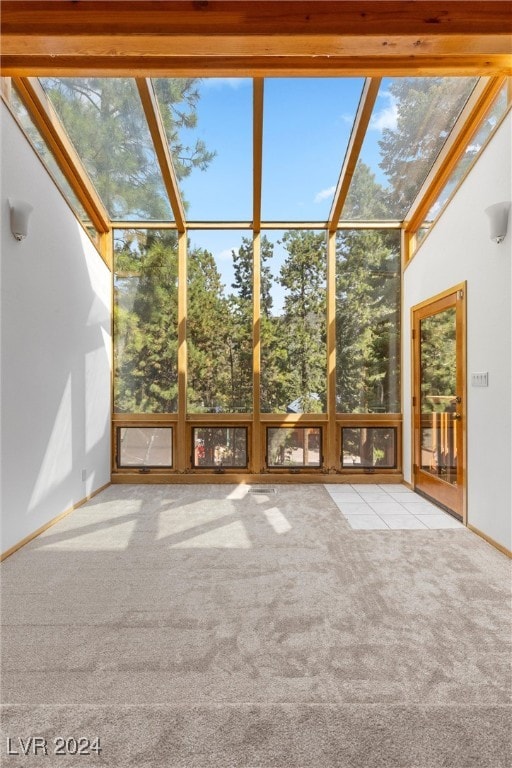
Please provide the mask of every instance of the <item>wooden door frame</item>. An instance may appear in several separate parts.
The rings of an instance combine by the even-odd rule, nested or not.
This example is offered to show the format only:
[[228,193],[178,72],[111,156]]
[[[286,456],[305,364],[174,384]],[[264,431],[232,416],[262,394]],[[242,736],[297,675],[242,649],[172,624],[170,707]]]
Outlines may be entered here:
[[420,373],[419,368],[419,338],[415,338],[415,314],[420,311],[454,294],[457,295],[456,307],[457,313],[457,322],[461,322],[461,332],[457,336],[457,357],[460,366],[461,378],[460,390],[462,394],[462,401],[460,406],[462,434],[461,439],[462,455],[457,458],[460,462],[461,484],[461,508],[463,525],[467,525],[467,282],[464,281],[411,307],[410,311],[411,384],[411,453],[412,487],[416,489],[416,477],[415,466],[416,462],[417,436],[416,426],[420,413],[420,403],[415,401],[416,382]]

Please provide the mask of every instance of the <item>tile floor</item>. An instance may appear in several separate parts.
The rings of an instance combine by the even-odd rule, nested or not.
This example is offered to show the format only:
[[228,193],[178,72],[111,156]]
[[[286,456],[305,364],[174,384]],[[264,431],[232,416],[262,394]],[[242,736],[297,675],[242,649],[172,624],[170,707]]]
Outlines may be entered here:
[[463,525],[450,515],[403,485],[397,484],[363,484],[329,485],[325,484],[325,488],[352,528],[358,530],[390,529],[394,530],[429,529],[464,529]]

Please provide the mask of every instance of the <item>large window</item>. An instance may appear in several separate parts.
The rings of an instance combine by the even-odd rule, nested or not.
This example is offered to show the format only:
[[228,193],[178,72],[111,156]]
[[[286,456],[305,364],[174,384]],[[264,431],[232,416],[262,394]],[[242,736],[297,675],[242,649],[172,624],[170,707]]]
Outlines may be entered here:
[[282,233],[273,233],[262,237],[261,252],[261,411],[273,413],[317,413],[326,411],[326,369],[327,361],[326,338],[326,232],[299,230],[290,230]]
[[400,412],[399,366],[400,330],[400,233],[396,231],[376,230],[349,230],[338,232],[336,247],[336,410],[340,413]]
[[188,302],[187,325],[188,375],[188,397],[187,408],[188,412],[231,413],[252,412],[252,321],[253,315],[252,292],[253,257],[252,236],[239,232],[196,231],[190,235],[188,253]]
[[[115,220],[172,220],[173,216],[147,123],[134,79],[128,78],[74,78],[46,77],[41,79],[41,83],[57,111],[93,182],[111,218]],[[172,116],[163,112],[163,121],[172,120]]]
[[364,78],[268,78],[265,82],[263,121],[263,152],[262,215],[265,220],[290,221],[319,221],[327,219],[334,196],[338,175],[349,140],[353,117],[356,112],[364,82]]
[[178,265],[176,232],[162,230],[117,230],[115,234],[114,273],[114,410],[118,412],[139,413],[177,413],[178,401],[178,371],[177,366],[178,334]]
[[[475,77],[405,77],[403,78],[383,78],[346,202],[341,217],[347,220],[376,218],[387,219],[403,219],[408,211],[467,101],[477,81]],[[371,190],[373,214],[368,214],[368,194]]]

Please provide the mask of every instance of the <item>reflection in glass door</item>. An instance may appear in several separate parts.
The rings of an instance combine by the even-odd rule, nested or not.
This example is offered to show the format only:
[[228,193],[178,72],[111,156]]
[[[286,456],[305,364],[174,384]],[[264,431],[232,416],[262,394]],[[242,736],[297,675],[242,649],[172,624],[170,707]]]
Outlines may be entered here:
[[414,472],[415,488],[440,503],[459,516],[464,518],[464,485],[465,481],[464,450],[465,416],[464,288],[459,288],[415,309],[413,313],[414,369],[414,435],[415,449]]

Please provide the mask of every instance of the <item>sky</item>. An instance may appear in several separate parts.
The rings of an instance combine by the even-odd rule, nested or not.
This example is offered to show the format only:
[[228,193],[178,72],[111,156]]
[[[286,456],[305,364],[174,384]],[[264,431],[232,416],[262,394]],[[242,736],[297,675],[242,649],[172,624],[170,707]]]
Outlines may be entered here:
[[[325,221],[328,216],[364,82],[363,78],[267,78],[264,85],[262,220]],[[187,218],[191,220],[222,221],[252,221],[252,80],[247,78],[210,78],[201,82],[197,113],[197,128],[186,132],[191,140],[200,139],[217,155],[205,171],[195,170],[180,183],[183,196],[188,202]],[[393,128],[396,123],[396,107],[383,80],[361,155],[372,168],[379,182],[386,184],[385,178],[378,167],[379,155],[378,141],[384,128]],[[231,250],[239,246],[243,231],[191,231],[191,242],[213,252],[227,287],[232,283]],[[275,255],[281,260],[283,255],[277,246]]]
[[[361,78],[270,78],[265,80],[264,93],[262,218],[272,220],[326,220],[345,153],[364,82]],[[192,220],[252,220],[252,80],[247,78],[211,78],[202,81],[197,109],[197,128],[185,131],[190,140],[201,139],[216,156],[205,171],[195,169],[180,185],[185,199],[189,202],[188,218]],[[386,182],[378,166],[379,155],[377,142],[383,129],[396,124],[396,108],[383,82],[363,151],[365,161],[370,163],[380,182]]]

